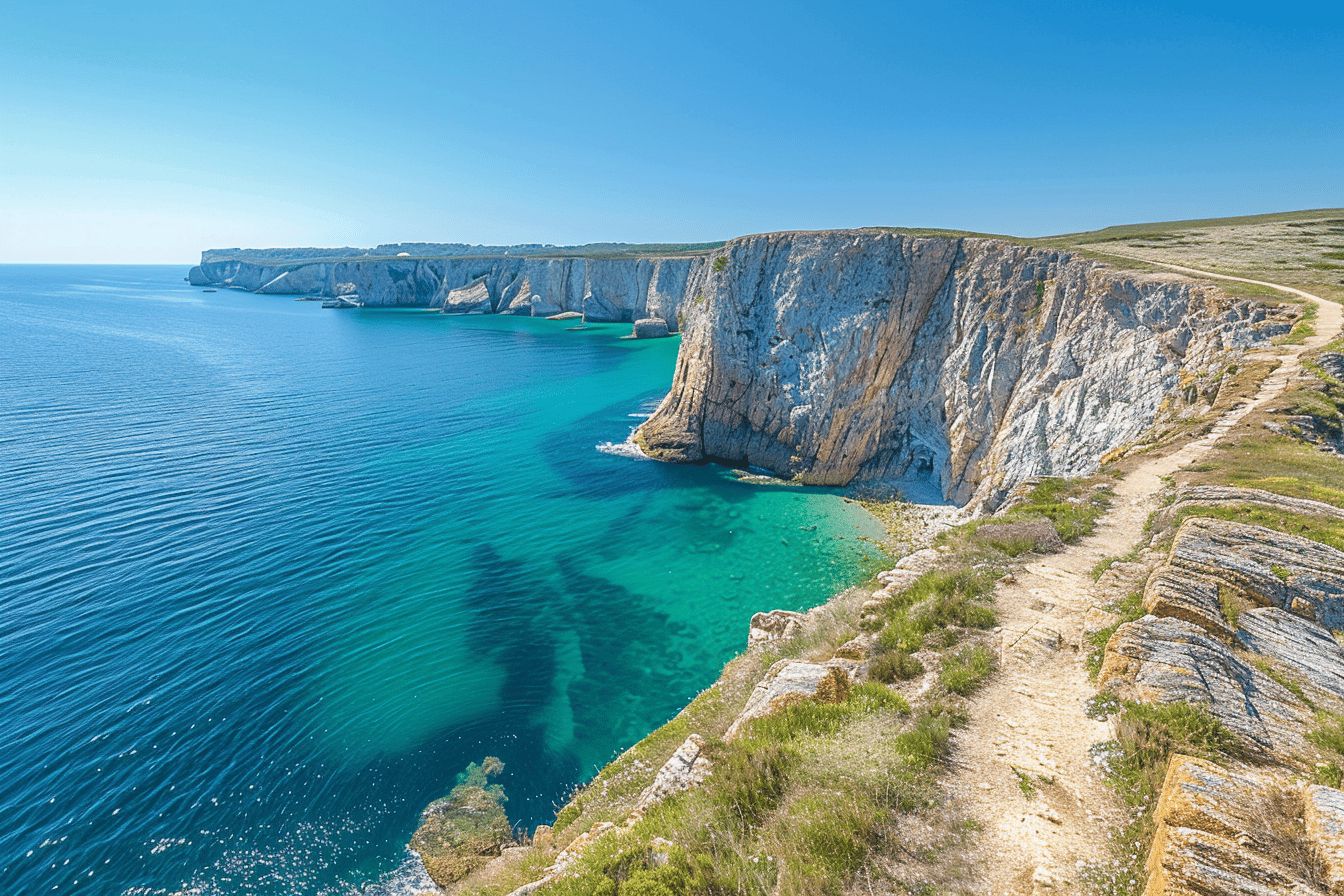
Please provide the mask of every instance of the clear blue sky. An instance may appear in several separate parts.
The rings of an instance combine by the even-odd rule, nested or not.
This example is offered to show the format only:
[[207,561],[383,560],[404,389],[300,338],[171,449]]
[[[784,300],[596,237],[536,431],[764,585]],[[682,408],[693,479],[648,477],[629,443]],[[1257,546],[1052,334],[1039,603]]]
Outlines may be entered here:
[[488,242],[691,241],[769,230],[887,224],[1041,234],[1133,221],[1344,205],[1344,13],[1338,3],[1006,2],[654,4],[396,3],[15,3],[0,14],[0,261],[190,261],[204,246],[365,244],[403,240]]

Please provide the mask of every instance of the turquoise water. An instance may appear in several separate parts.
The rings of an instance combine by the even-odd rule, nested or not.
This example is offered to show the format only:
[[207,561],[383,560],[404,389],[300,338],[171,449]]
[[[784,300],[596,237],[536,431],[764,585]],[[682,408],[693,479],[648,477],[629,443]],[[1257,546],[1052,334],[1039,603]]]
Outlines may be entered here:
[[669,384],[677,344],[620,340],[628,325],[570,331],[558,322],[385,311],[332,311],[282,298],[188,288],[178,267],[0,267],[0,681],[0,893],[333,894],[405,884],[406,843],[424,804],[448,790],[457,771],[488,752],[504,758],[509,815],[520,825],[549,820],[559,800],[603,762],[673,714],[742,646],[752,611],[812,605],[873,569],[873,520],[826,492],[745,485],[720,468],[669,466],[597,450],[622,440]]

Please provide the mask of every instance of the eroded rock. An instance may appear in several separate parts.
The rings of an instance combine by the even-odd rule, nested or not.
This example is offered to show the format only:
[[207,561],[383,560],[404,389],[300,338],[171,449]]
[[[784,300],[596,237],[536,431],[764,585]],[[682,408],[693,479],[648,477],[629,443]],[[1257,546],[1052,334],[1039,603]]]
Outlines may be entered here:
[[1321,626],[1275,607],[1249,610],[1241,613],[1236,638],[1238,644],[1247,650],[1271,660],[1316,701],[1344,702],[1344,648]]
[[441,887],[454,883],[500,854],[504,847],[513,844],[512,830],[503,807],[504,795],[500,786],[487,783],[488,779],[503,769],[503,763],[493,757],[487,757],[482,763],[469,765],[449,795],[430,804],[423,812],[420,824],[409,845],[419,856],[430,878]]
[[1321,543],[1259,526],[1216,519],[1195,517],[1186,520],[1176,533],[1168,563],[1177,576],[1193,576],[1213,583],[1260,606],[1276,606],[1310,617],[1335,631],[1344,626],[1344,553]]
[[854,661],[842,658],[837,658],[823,663],[815,663],[798,660],[784,659],[773,664],[765,676],[755,687],[738,716],[726,732],[725,739],[732,739],[748,721],[767,714],[775,709],[777,701],[796,695],[802,697],[813,697],[833,669],[837,669],[847,678],[852,679],[857,665]]
[[750,647],[774,641],[791,638],[801,633],[806,616],[802,613],[777,609],[766,612],[758,612],[751,617],[748,635],[748,646]]
[[1312,721],[1312,714],[1289,690],[1235,655],[1229,646],[1185,619],[1149,616],[1121,626],[1108,641],[1098,682],[1122,697],[1148,703],[1184,702],[1205,707],[1254,753],[1283,757],[1308,753],[1303,734]]
[[633,323],[632,334],[636,339],[649,338],[661,338],[670,335],[669,328],[667,322],[659,318],[638,319]]
[[444,297],[442,309],[443,313],[490,313],[493,308],[490,294],[486,281],[482,278],[466,286],[448,291]]
[[634,810],[642,811],[672,794],[700,783],[710,772],[710,761],[704,752],[704,740],[698,734],[691,734],[659,770],[652,783],[642,792]]
[[1156,829],[1147,864],[1149,876],[1144,896],[1324,896],[1298,864],[1285,854],[1285,840],[1291,841],[1296,814],[1300,811],[1300,802],[1275,776],[1228,770],[1208,761],[1177,755],[1172,757],[1155,815]]

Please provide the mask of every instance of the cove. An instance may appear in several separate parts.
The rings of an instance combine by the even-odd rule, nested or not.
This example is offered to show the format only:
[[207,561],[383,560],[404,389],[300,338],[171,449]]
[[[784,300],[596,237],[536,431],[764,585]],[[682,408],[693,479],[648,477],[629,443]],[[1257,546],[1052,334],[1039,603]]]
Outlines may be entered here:
[[519,825],[548,821],[565,794],[607,760],[674,714],[743,646],[751,612],[812,606],[878,568],[877,523],[831,491],[746,484],[723,467],[666,465],[597,449],[621,441],[668,389],[678,342],[621,340],[630,327],[379,310],[333,311],[285,298],[187,287],[180,267],[0,267],[0,442],[9,461],[0,472],[0,795],[0,892],[337,894],[395,876],[421,808],[447,790],[462,767],[488,753],[503,758],[509,817]]

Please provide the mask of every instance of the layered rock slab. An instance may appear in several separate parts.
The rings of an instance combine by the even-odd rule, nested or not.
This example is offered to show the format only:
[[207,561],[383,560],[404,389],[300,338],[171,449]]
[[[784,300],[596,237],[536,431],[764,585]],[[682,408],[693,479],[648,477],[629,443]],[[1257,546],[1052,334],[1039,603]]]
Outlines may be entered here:
[[1247,750],[1258,755],[1303,756],[1310,753],[1303,735],[1313,720],[1310,712],[1293,693],[1264,672],[1236,656],[1230,647],[1193,623],[1184,620],[1150,615],[1119,627],[1108,642],[1098,682],[1126,699],[1155,704],[1183,702],[1203,707],[1242,741]]
[[1294,854],[1294,822],[1303,798],[1289,784],[1272,775],[1225,769],[1213,763],[1178,754],[1171,759],[1155,815],[1156,829],[1147,865],[1148,875],[1144,896],[1325,896],[1325,891],[1317,884],[1311,856]]

